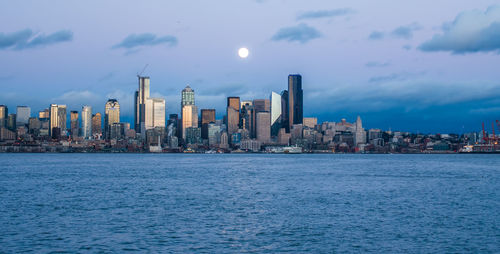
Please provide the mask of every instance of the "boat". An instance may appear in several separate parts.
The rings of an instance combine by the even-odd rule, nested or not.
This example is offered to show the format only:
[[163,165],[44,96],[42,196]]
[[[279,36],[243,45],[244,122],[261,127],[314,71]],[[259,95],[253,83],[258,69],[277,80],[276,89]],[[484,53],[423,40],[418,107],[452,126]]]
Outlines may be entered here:
[[283,148],[284,151],[283,152],[287,154],[301,154],[303,152],[302,147],[300,147],[296,145],[294,146],[288,146]]

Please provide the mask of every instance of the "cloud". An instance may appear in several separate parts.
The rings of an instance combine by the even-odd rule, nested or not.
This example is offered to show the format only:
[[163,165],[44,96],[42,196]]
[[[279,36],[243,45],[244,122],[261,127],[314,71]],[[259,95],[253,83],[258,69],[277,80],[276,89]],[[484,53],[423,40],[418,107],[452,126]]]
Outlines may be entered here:
[[411,39],[413,36],[413,32],[421,29],[420,25],[418,25],[417,23],[413,23],[405,26],[401,26],[395,29],[390,34],[397,38],[407,39]]
[[382,63],[383,62],[377,62],[373,61],[371,62],[367,62],[365,65],[365,67],[370,67],[368,68],[377,67],[385,67],[390,66],[390,63],[386,62]]
[[369,35],[369,39],[374,40],[376,40],[383,39],[385,35],[383,32],[378,31],[374,31]]
[[135,49],[139,47],[150,46],[154,46],[158,45],[163,44],[170,47],[176,46],[178,44],[178,40],[175,36],[169,35],[158,37],[154,34],[150,33],[145,33],[141,34],[132,34],[128,36],[121,42],[112,48],[123,48],[131,50]]
[[48,35],[35,33],[30,29],[26,29],[8,34],[0,33],[0,50],[5,49],[23,50],[26,49],[37,48],[50,45],[55,44],[62,42],[71,41],[73,38],[73,32],[66,30],[61,30],[54,33]]
[[297,20],[312,19],[316,19],[332,17],[348,15],[353,13],[355,12],[351,9],[347,8],[342,8],[344,9],[323,10],[315,11],[308,11],[301,14],[297,16]]
[[404,39],[411,39],[413,36],[413,32],[421,29],[421,26],[416,22],[411,24],[395,28],[392,32],[388,33],[381,31],[374,31],[369,35],[369,39],[374,40],[378,40],[383,39],[388,35],[389,35],[395,38]]
[[424,75],[425,73],[426,72],[412,73],[406,72],[403,72],[399,73],[394,73],[389,75],[372,77],[372,78],[369,79],[369,82],[380,82],[397,81],[401,81],[406,80],[410,78],[413,78]]
[[482,52],[490,52],[495,51],[500,54],[500,6],[493,6],[484,11],[475,10],[463,12],[458,15],[453,22],[444,24],[442,28],[442,33],[434,35],[431,39],[423,43],[419,47],[420,50],[428,52],[443,51],[447,51],[456,54],[460,54]]
[[281,28],[271,39],[275,41],[285,40],[291,42],[295,42],[293,41],[299,42],[303,44],[311,40],[322,37],[322,34],[318,30],[303,23],[293,27],[289,27]]

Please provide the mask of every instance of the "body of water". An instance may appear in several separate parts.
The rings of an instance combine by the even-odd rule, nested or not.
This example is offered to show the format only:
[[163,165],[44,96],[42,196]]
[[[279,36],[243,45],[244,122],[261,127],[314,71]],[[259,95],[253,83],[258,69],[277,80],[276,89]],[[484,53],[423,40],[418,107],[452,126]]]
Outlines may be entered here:
[[172,154],[0,154],[0,253],[16,253],[25,251],[44,252],[122,252],[126,251],[183,253],[196,252],[216,253],[265,252],[273,253],[287,251],[321,253],[341,252],[410,253],[500,253],[500,155],[333,155],[329,154],[293,155],[240,154],[234,155]]

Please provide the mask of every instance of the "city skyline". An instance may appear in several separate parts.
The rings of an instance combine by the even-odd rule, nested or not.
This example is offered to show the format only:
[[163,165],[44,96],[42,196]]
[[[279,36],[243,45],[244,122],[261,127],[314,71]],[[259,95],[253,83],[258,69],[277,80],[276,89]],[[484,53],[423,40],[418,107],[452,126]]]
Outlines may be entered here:
[[[480,130],[481,124],[498,118],[499,74],[496,70],[500,45],[492,40],[499,31],[500,9],[497,2],[484,0],[472,2],[443,1],[438,5],[430,1],[407,3],[384,1],[379,3],[340,1],[330,3],[311,1],[306,4],[296,1],[283,2],[265,1],[224,2],[219,9],[208,3],[196,3],[198,8],[182,1],[154,2],[139,6],[127,1],[120,2],[113,21],[107,19],[107,13],[114,10],[118,2],[100,3],[100,11],[95,10],[92,3],[76,3],[70,8],[63,2],[50,6],[35,2],[10,2],[3,5],[0,18],[5,25],[0,32],[0,65],[0,82],[4,91],[0,96],[0,101],[11,109],[21,105],[30,105],[35,112],[52,103],[68,105],[68,112],[87,105],[102,113],[102,105],[111,97],[121,102],[121,118],[131,123],[134,118],[133,94],[129,93],[137,87],[133,77],[149,64],[144,74],[152,77],[155,86],[150,96],[165,98],[166,115],[180,112],[179,89],[189,84],[198,92],[197,105],[201,108],[215,108],[219,119],[226,109],[226,97],[237,96],[244,100],[255,98],[268,98],[268,93],[281,91],[285,83],[282,77],[291,73],[301,73],[304,77],[304,116],[317,116],[320,121],[338,121],[343,118],[353,121],[360,114],[368,127],[427,133],[458,133]],[[128,18],[134,10],[148,13],[148,18],[129,23]],[[240,59],[236,51],[243,46],[249,49],[249,58]],[[94,29],[93,22],[98,22],[103,29]],[[251,13],[261,13],[259,20]],[[212,13],[210,19],[204,19],[208,12]]]

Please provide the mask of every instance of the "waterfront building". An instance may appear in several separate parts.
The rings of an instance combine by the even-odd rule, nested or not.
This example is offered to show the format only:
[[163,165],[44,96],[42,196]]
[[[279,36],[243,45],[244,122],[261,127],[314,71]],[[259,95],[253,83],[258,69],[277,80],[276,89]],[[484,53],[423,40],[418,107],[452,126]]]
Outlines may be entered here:
[[123,139],[125,138],[127,130],[131,129],[130,128],[130,124],[128,123],[119,122],[115,123],[112,123],[110,127],[109,128],[109,139],[117,139],[115,140]]
[[6,123],[8,114],[8,107],[4,105],[0,105],[0,128],[2,127],[6,127]]
[[201,134],[201,128],[197,127],[190,127],[186,128],[186,136],[185,140],[187,144],[200,144],[202,143]]
[[228,141],[228,137],[227,132],[223,131],[222,130],[220,137],[220,142],[219,147],[224,149],[228,149],[229,147]]
[[99,112],[92,116],[92,135],[94,138],[95,139],[100,139],[100,138],[102,135],[102,121],[101,112],[100,114]]
[[202,139],[208,139],[208,125],[211,123],[215,123],[215,109],[201,109],[201,135]]
[[105,110],[104,114],[105,114],[104,118],[105,138],[109,140],[110,136],[111,126],[115,123],[119,123],[120,121],[120,106],[117,100],[115,99],[110,99],[106,102],[105,106]]
[[243,150],[255,152],[257,152],[261,150],[261,142],[260,142],[257,140],[252,139],[248,139],[246,140],[242,140],[240,143],[240,149]]
[[92,110],[91,106],[83,106],[82,109],[81,113],[82,117],[82,134],[81,136],[85,139],[91,139],[92,137]]
[[78,111],[70,111],[70,126],[71,136],[74,138],[79,136],[79,127],[80,129],[79,120],[79,115]]
[[240,98],[238,97],[228,97],[227,100],[227,131],[229,136],[238,131],[240,119],[239,120],[240,104]]
[[31,108],[27,106],[17,106],[16,115],[16,123],[18,126],[23,125],[27,125],[30,117],[31,117]]
[[66,105],[51,104],[50,106],[49,113],[50,124],[49,125],[49,134],[50,136],[54,136],[51,132],[55,129],[53,128],[58,128],[57,132],[59,132],[55,136],[59,137],[61,135],[65,135],[66,129],[67,113],[66,109]]
[[220,125],[216,125],[215,123],[209,123],[208,126],[208,142],[209,146],[214,146],[220,143],[221,127]]
[[271,117],[270,121],[271,129],[271,136],[273,137],[277,136],[278,133],[281,128],[282,122],[282,117],[281,119],[282,113],[282,108],[281,101],[282,101],[281,97],[278,93],[272,92],[270,97],[271,107],[271,113],[270,111]]
[[294,75],[288,75],[288,114],[289,128],[291,129],[292,125],[297,124],[303,124],[303,96],[302,83],[302,79],[301,75],[296,74]]
[[40,134],[41,124],[40,120],[38,118],[34,117],[30,117],[28,121],[28,125],[29,133],[37,136]]
[[256,122],[257,122],[256,134],[257,140],[261,142],[262,143],[269,143],[270,141],[271,128],[270,127],[271,117],[270,112],[266,112],[262,111],[257,113],[257,118]]

